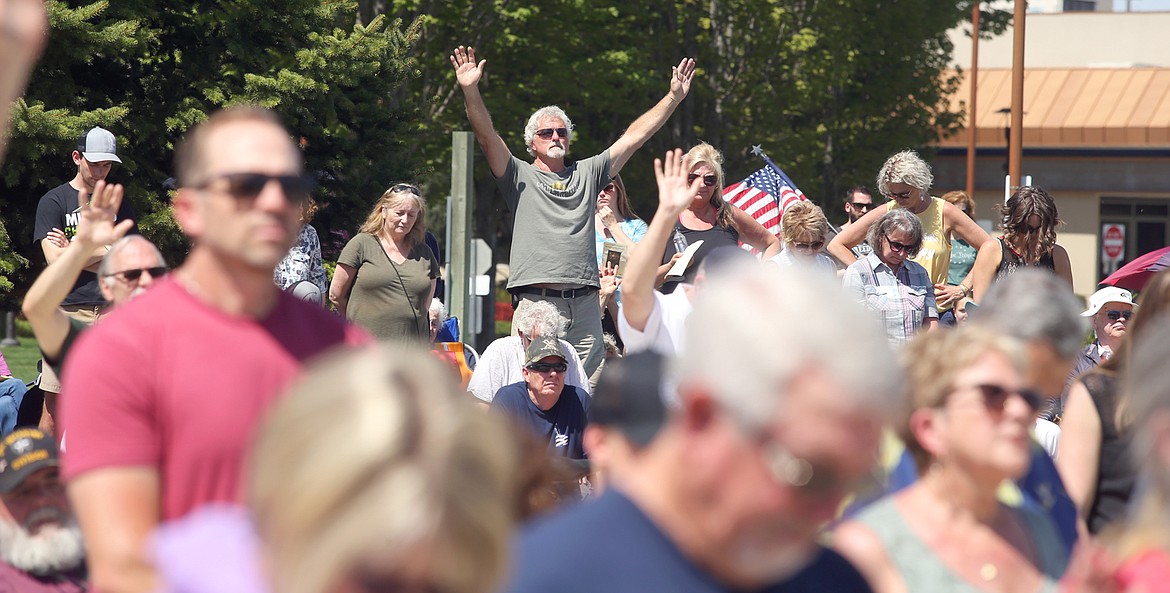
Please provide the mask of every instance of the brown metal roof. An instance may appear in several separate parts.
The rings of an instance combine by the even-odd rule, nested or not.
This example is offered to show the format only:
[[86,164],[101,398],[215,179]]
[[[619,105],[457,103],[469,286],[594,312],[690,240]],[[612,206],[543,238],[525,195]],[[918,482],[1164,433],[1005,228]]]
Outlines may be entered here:
[[[1170,68],[1089,69],[1034,68],[1025,70],[1024,93],[1024,147],[1170,147]],[[996,112],[1011,105],[1011,70],[986,68],[979,71],[977,127],[976,140],[978,146],[1001,147],[1005,145],[1004,129],[1010,116]],[[951,109],[960,110],[970,97],[969,71],[965,71],[959,89],[951,98]],[[967,131],[963,130],[939,142],[940,146],[967,146]]]

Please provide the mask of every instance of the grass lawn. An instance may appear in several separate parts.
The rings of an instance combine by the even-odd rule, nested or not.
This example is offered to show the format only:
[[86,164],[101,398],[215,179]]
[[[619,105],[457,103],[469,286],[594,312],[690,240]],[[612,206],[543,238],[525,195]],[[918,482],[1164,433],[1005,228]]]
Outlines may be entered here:
[[[0,351],[3,355],[14,376],[27,383],[33,381],[37,376],[37,363],[40,358],[40,352],[27,321],[18,318],[16,332],[20,344],[16,346],[6,346],[0,347]],[[0,330],[0,336],[4,333]]]

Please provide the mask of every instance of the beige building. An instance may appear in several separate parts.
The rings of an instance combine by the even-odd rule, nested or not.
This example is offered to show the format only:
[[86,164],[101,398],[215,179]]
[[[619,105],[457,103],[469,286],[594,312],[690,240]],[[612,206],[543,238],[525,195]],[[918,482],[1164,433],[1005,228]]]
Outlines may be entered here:
[[[1076,293],[1088,296],[1113,267],[1170,243],[1170,41],[1170,13],[1087,13],[1028,14],[1023,129],[1022,173],[1054,195],[1064,225],[1057,240],[1068,249],[1072,262]],[[1011,100],[1011,30],[980,45],[976,123],[976,183],[977,217],[986,223],[996,220],[994,206],[1004,202],[1008,116]],[[937,193],[966,187],[966,130],[940,141],[934,167]],[[971,42],[963,31],[952,32],[956,62],[966,77],[952,100],[952,108],[964,110],[970,95],[969,69]],[[1104,247],[1112,254],[1120,247],[1120,257],[1110,260]],[[1108,229],[1111,239],[1103,245],[1102,236]]]

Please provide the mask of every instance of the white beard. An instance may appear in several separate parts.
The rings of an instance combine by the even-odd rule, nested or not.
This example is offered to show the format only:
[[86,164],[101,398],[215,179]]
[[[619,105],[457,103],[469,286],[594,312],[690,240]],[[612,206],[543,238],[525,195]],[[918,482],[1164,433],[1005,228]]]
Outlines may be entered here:
[[[35,536],[22,526],[6,520],[0,520],[0,559],[15,568],[31,574],[42,576],[63,573],[81,566],[85,559],[84,543],[80,529],[73,518],[69,517],[59,524],[43,526]],[[53,514],[60,515],[56,511],[52,510]],[[30,518],[35,517],[36,511]]]
[[550,158],[557,159],[561,159],[566,156],[567,152],[563,147],[558,147],[554,146],[549,148],[547,153]]

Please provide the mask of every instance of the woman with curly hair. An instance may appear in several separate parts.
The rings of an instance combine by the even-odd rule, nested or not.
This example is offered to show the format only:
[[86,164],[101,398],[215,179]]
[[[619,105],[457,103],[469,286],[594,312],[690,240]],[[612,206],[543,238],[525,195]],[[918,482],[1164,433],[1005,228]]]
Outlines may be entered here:
[[1036,186],[1025,186],[1018,189],[1000,209],[1002,215],[1000,223],[1004,236],[980,246],[972,272],[973,292],[975,300],[980,301],[993,282],[1013,273],[1021,267],[1041,267],[1052,271],[1067,282],[1071,288],[1073,283],[1070,260],[1066,250],[1056,242],[1056,228],[1061,225],[1054,200],[1048,192]]
[[[763,253],[763,259],[769,259],[781,251],[780,240],[749,215],[722,199],[725,183],[722,154],[710,144],[700,143],[689,150],[684,156],[684,164],[688,171],[688,183],[701,178],[699,192],[689,207],[679,215],[674,232],[683,236],[688,245],[702,240],[703,244],[697,249],[681,281],[692,284],[701,261],[711,250],[724,246],[738,246],[742,241]],[[675,250],[667,248],[662,263],[669,263]],[[673,291],[674,284],[663,285],[663,292]]]

